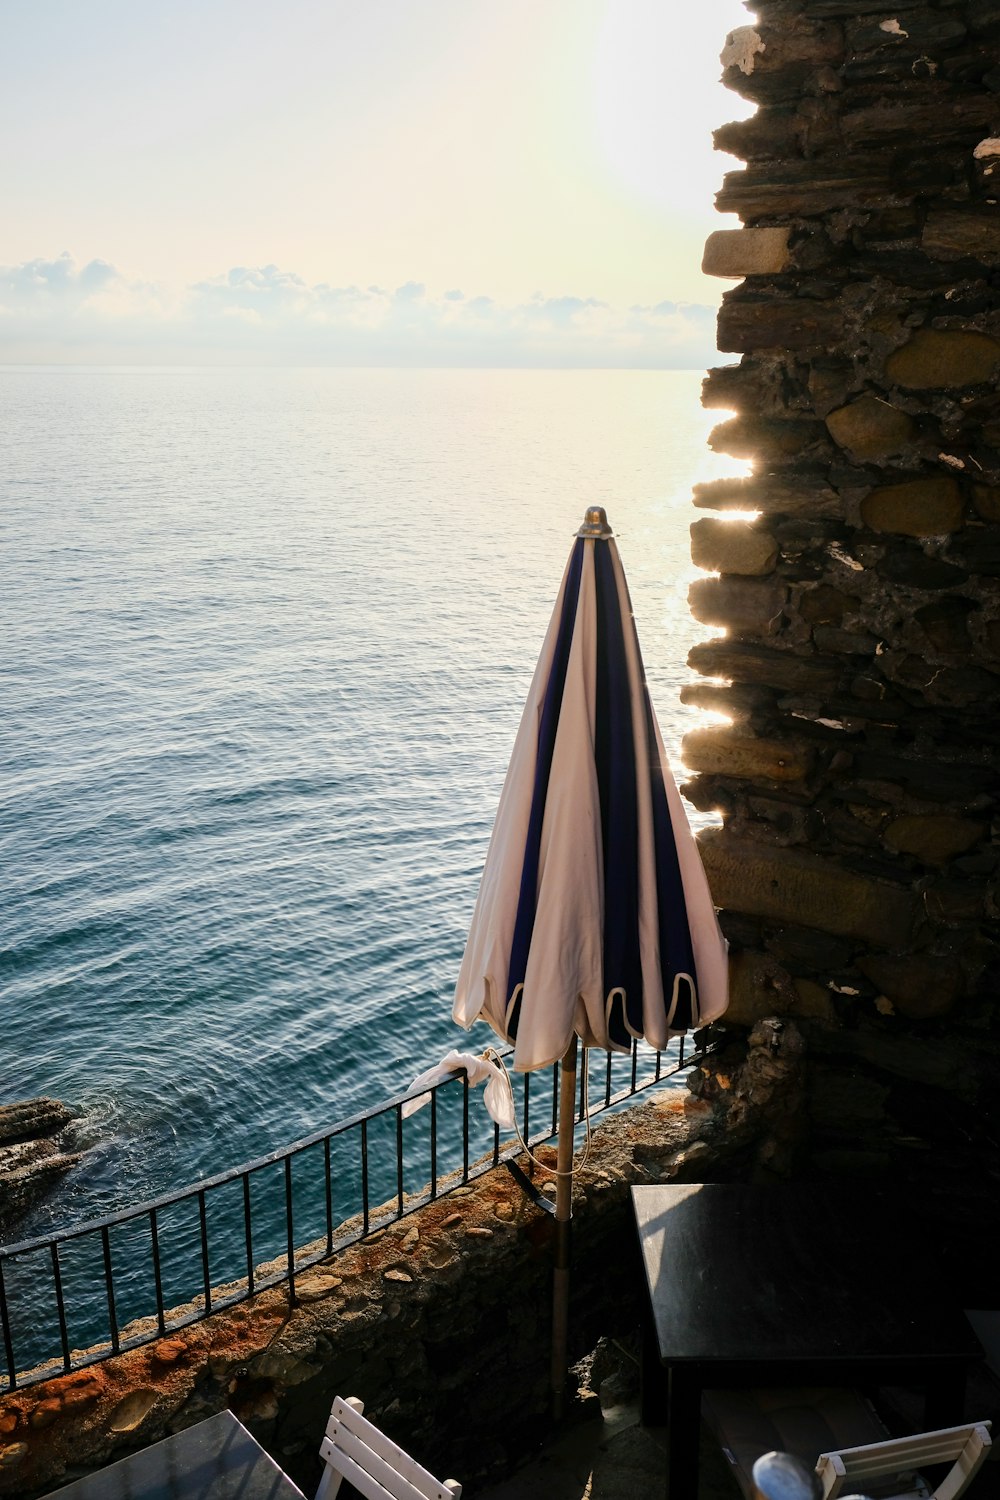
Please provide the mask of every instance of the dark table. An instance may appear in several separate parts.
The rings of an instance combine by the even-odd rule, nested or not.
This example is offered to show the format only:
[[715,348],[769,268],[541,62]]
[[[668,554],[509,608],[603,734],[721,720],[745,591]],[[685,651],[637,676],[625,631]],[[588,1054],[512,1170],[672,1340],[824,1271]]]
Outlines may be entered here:
[[706,1386],[906,1384],[923,1388],[928,1429],[961,1422],[966,1372],[984,1353],[936,1263],[934,1234],[922,1220],[919,1203],[885,1192],[856,1188],[710,1184],[633,1187],[632,1199],[648,1293],[643,1352],[643,1421],[667,1420],[667,1494],[677,1500],[696,1497],[701,1391]]
[[228,1409],[58,1490],[48,1500],[139,1500],[305,1500],[301,1492]]

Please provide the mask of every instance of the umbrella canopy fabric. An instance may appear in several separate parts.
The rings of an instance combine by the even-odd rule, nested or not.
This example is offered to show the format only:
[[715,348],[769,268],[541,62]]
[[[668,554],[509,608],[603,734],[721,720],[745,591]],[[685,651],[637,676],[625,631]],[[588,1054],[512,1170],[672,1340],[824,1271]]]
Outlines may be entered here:
[[648,692],[624,572],[603,509],[590,510],[572,549],[520,725],[499,805],[457,986],[452,1016],[467,1029],[480,1017],[514,1047],[514,1067],[526,1072],[563,1058],[575,1033],[588,1046],[625,1051],[638,1036],[660,1049],[673,1037],[720,1016],[728,1003],[726,950],[700,856],[670,770]]

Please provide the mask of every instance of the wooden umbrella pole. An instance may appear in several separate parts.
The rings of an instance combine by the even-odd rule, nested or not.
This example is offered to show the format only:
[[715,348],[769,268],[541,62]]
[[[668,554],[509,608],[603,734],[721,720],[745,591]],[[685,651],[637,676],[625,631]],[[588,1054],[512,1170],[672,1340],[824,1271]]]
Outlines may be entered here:
[[567,1374],[569,1281],[572,1202],[572,1168],[574,1148],[578,1041],[575,1033],[561,1063],[557,1157],[556,1220],[556,1236],[554,1266],[552,1356],[551,1377],[553,1415],[558,1421],[564,1413]]

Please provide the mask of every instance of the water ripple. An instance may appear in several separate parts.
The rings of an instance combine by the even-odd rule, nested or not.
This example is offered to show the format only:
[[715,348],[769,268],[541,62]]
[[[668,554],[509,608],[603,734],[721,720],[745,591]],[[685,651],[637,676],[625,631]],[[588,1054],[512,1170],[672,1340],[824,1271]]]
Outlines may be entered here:
[[0,982],[5,1016],[0,1101],[50,1092],[77,1106],[85,1163],[35,1218],[34,1229],[119,1206],[269,1151],[384,1097],[458,1040],[449,1003],[510,747],[571,540],[585,504],[606,503],[620,538],[654,697],[671,750],[689,721],[676,696],[698,628],[687,613],[689,486],[723,471],[703,443],[713,419],[698,407],[699,375],[648,372],[0,371],[0,619],[4,712],[0,725],[0,852],[6,887],[0,914]]

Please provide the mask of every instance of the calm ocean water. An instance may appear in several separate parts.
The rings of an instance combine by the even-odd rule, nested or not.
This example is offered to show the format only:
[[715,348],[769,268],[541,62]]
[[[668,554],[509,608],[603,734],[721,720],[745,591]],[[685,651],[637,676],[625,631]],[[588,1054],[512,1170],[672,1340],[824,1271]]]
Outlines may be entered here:
[[403,1089],[415,1073],[465,1038],[450,1022],[451,995],[511,743],[573,534],[589,502],[607,506],[627,570],[654,702],[671,751],[692,720],[678,702],[688,648],[704,632],[688,615],[690,485],[728,471],[704,446],[717,415],[699,408],[700,373],[641,372],[0,369],[0,865],[1,1103],[51,1093],[79,1109],[86,1160],[19,1234],[41,1232],[179,1187],[278,1147]]

